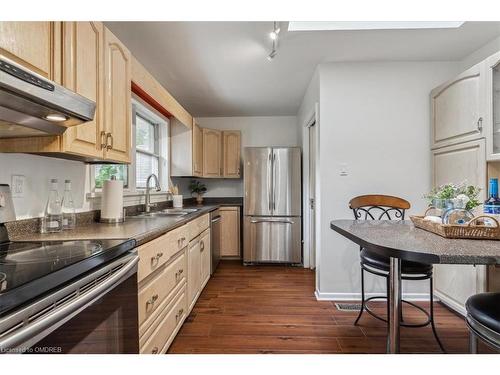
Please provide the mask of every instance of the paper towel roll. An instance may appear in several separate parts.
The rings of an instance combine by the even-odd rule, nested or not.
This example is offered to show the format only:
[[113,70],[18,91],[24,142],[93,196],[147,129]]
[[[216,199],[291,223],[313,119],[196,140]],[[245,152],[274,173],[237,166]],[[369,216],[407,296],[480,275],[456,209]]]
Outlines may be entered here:
[[101,221],[106,222],[119,222],[123,221],[123,181],[114,179],[104,181],[102,192],[101,207]]

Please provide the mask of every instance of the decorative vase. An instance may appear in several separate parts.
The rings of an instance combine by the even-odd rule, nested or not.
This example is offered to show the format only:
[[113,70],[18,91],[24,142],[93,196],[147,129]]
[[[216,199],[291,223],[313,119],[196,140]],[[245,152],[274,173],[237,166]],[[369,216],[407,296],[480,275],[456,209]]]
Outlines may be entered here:
[[201,194],[197,194],[196,199],[198,205],[201,205],[203,202],[203,195]]

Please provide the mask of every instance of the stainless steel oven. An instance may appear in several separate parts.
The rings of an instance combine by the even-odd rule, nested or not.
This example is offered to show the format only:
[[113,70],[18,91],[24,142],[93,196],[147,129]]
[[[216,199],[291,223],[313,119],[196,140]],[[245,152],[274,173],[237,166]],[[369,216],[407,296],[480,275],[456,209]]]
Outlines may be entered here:
[[211,212],[210,216],[211,222],[211,255],[212,259],[211,268],[211,275],[215,272],[220,260],[221,240],[221,229],[220,224],[221,218],[220,213],[218,209]]
[[86,273],[5,315],[0,318],[0,352],[17,353],[138,353],[137,265],[139,258],[134,250]]

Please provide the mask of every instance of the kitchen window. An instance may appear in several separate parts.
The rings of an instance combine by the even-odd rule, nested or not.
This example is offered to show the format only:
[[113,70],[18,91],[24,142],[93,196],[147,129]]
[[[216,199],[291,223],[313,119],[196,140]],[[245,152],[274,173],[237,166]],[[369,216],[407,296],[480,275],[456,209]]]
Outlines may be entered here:
[[168,168],[169,162],[167,158],[169,154],[168,145],[168,120],[158,115],[151,109],[137,100],[133,99],[132,112],[133,129],[132,158],[130,165],[110,164],[100,164],[94,165],[92,169],[94,185],[94,190],[101,189],[104,181],[109,179],[114,175],[119,180],[124,180],[124,188],[130,192],[145,189],[147,177],[154,172],[158,177],[163,191],[167,190],[169,173]]

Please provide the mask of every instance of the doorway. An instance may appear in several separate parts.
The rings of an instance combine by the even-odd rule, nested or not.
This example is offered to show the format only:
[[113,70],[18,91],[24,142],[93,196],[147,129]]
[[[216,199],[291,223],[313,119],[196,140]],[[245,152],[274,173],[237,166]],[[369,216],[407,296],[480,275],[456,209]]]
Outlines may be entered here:
[[309,221],[308,225],[309,239],[309,265],[311,269],[314,269],[316,265],[316,202],[316,146],[317,139],[316,135],[317,127],[315,118],[308,125],[308,168],[309,171],[308,176],[308,205],[307,205]]

